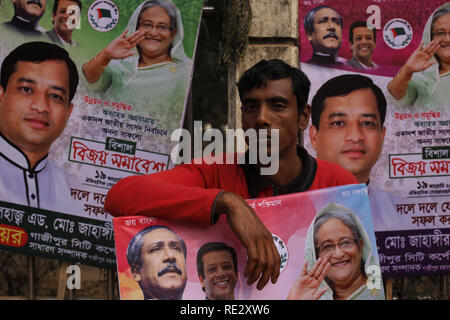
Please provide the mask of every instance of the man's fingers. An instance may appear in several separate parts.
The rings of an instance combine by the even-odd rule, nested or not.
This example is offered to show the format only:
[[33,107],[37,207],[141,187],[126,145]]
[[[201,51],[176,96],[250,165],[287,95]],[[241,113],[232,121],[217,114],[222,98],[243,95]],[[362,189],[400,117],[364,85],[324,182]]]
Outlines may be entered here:
[[274,262],[272,268],[271,282],[274,284],[278,281],[278,279],[280,272],[281,258],[278,251],[276,247],[273,243],[273,240],[272,243],[272,254],[274,258]]
[[280,264],[279,255],[277,250],[273,242],[272,238],[270,238],[270,244],[262,244],[264,249],[267,250],[266,257],[266,264],[259,281],[258,280],[257,289],[261,291],[268,282],[272,278],[272,283],[276,283],[279,273],[279,268]]
[[265,271],[266,271],[267,263],[267,254],[265,249],[264,244],[261,244],[261,241],[257,241],[256,246],[257,250],[257,254],[254,258],[255,262],[255,268],[254,268],[252,273],[249,275],[247,283],[250,285],[257,281],[261,274]]
[[255,243],[251,242],[252,243],[249,243],[246,249],[247,251],[247,263],[246,268],[244,272],[244,277],[247,278],[252,274],[254,269],[256,268],[257,262],[257,251]]

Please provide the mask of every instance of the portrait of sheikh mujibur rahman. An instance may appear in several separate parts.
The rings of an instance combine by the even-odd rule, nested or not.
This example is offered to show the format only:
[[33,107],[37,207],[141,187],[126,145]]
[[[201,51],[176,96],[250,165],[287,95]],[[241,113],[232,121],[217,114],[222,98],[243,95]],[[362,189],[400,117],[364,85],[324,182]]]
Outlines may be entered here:
[[142,230],[133,237],[128,246],[127,253],[127,260],[132,272],[134,280],[138,283],[141,289],[145,300],[181,300],[183,295],[187,280],[186,263],[186,256],[187,252],[185,242],[172,230],[166,226],[158,225],[153,225]]

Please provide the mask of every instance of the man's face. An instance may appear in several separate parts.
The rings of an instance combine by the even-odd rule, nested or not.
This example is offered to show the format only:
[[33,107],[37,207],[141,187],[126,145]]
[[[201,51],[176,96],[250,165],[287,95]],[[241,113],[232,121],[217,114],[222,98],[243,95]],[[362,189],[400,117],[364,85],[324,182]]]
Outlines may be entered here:
[[292,90],[291,78],[285,78],[277,80],[271,80],[267,81],[267,85],[259,88],[254,88],[248,91],[241,96],[242,106],[242,126],[244,130],[251,129],[259,130],[260,129],[279,129],[279,153],[280,159],[291,156],[297,155],[297,137],[299,130],[305,130],[307,126],[309,118],[309,107],[304,109],[299,116],[297,105],[297,99]]
[[69,100],[69,72],[65,62],[58,60],[47,60],[39,63],[20,61],[16,63],[16,70],[9,79],[6,90],[0,86],[0,132],[20,149],[25,152],[47,153],[51,145],[60,135],[64,129],[73,107]]
[[337,54],[341,45],[342,39],[342,30],[339,15],[332,9],[328,8],[324,8],[319,10],[315,13],[312,33],[307,35],[308,40],[310,41],[314,50],[315,51],[328,54]]
[[67,25],[67,21],[70,15],[68,14],[73,14],[73,10],[68,10],[70,6],[78,6],[76,2],[68,0],[60,0],[58,3],[57,11],[56,12],[56,16],[53,12],[52,17],[54,23],[54,27],[58,34],[63,34],[73,30],[73,27],[72,29]]
[[133,271],[133,275],[135,280],[140,283],[141,288],[146,298],[161,299],[178,299],[182,295],[187,281],[186,262],[183,250],[182,245],[174,233],[164,228],[160,228],[147,233],[143,238],[143,245],[141,251],[141,259],[142,263],[141,267]]
[[375,41],[373,31],[365,27],[355,27],[353,30],[353,43],[351,44],[351,48],[353,55],[357,60],[364,61],[370,61],[375,47]]
[[44,13],[46,8],[46,0],[12,0],[15,9],[15,13],[21,17],[35,21],[40,19]]
[[385,133],[385,127],[382,127],[376,98],[371,89],[365,88],[356,90],[345,96],[327,97],[324,102],[325,107],[320,116],[320,124],[318,129],[314,126],[310,126],[310,137],[313,148],[317,151],[317,157],[327,161],[336,163],[354,174],[360,183],[366,183],[369,178],[371,169],[378,159],[381,152]]
[[205,254],[202,258],[205,276],[199,276],[202,287],[205,289],[206,296],[211,300],[234,300],[234,288],[235,288],[238,276],[236,272],[231,253],[227,251],[212,251]]

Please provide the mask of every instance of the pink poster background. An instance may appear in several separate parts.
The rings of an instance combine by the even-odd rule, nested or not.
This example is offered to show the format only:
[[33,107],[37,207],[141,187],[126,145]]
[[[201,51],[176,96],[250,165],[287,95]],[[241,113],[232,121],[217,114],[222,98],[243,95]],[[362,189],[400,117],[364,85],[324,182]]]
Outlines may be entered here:
[[[310,42],[308,41],[304,27],[304,18],[310,10],[323,5],[331,7],[340,14],[343,20],[342,43],[338,56],[348,59],[353,56],[350,50],[349,31],[351,25],[354,21],[361,20],[366,21],[373,13],[366,13],[367,9],[370,5],[376,5],[380,8],[381,22],[381,29],[376,29],[376,46],[373,56],[373,61],[383,67],[376,71],[371,71],[370,73],[379,75],[390,76],[395,76],[399,69],[411,54],[419,45],[422,38],[423,28],[428,18],[434,10],[446,1],[440,0],[424,0],[420,1],[414,0],[363,0],[359,1],[349,0],[299,0],[299,28],[300,50],[300,61],[305,62],[310,59],[313,51]],[[383,28],[390,20],[396,18],[401,18],[409,22],[413,31],[413,36],[410,44],[403,49],[396,50],[389,47],[385,42],[383,38]]]
[[243,276],[246,264],[246,252],[223,219],[213,226],[204,226],[176,223],[160,219],[137,216],[113,218],[115,236],[117,265],[119,278],[120,294],[122,300],[137,299],[144,299],[140,287],[132,276],[126,257],[128,244],[134,235],[146,227],[159,224],[167,226],[173,230],[185,241],[187,249],[186,265],[187,269],[187,283],[184,293],[183,299],[201,300],[206,299],[198,278],[196,263],[197,249],[206,243],[219,241],[235,248],[238,260],[238,281],[235,288],[235,300],[273,299],[286,299],[292,284],[299,275],[304,262],[304,251],[306,234],[309,226],[318,211],[330,203],[337,203],[345,206],[358,215],[371,239],[373,253],[377,257],[373,228],[365,185],[350,185],[341,187],[320,190],[289,195],[246,201],[252,206],[271,233],[283,241],[288,255],[286,264],[282,267],[278,282],[274,286],[270,281],[262,291],[257,290],[254,284],[251,288],[246,284],[246,280]]

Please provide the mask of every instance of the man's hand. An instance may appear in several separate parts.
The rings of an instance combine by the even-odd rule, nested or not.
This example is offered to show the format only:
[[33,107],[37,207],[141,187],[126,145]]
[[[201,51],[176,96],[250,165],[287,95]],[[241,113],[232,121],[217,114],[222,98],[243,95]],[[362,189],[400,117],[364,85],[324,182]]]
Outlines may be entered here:
[[271,278],[272,283],[276,283],[278,279],[281,260],[278,252],[273,241],[272,235],[267,229],[251,207],[247,203],[241,196],[228,192],[223,192],[217,197],[215,214],[226,214],[227,221],[232,230],[239,239],[247,251],[248,260],[244,275],[247,279],[248,285],[252,285],[259,278],[257,289],[261,290]]

